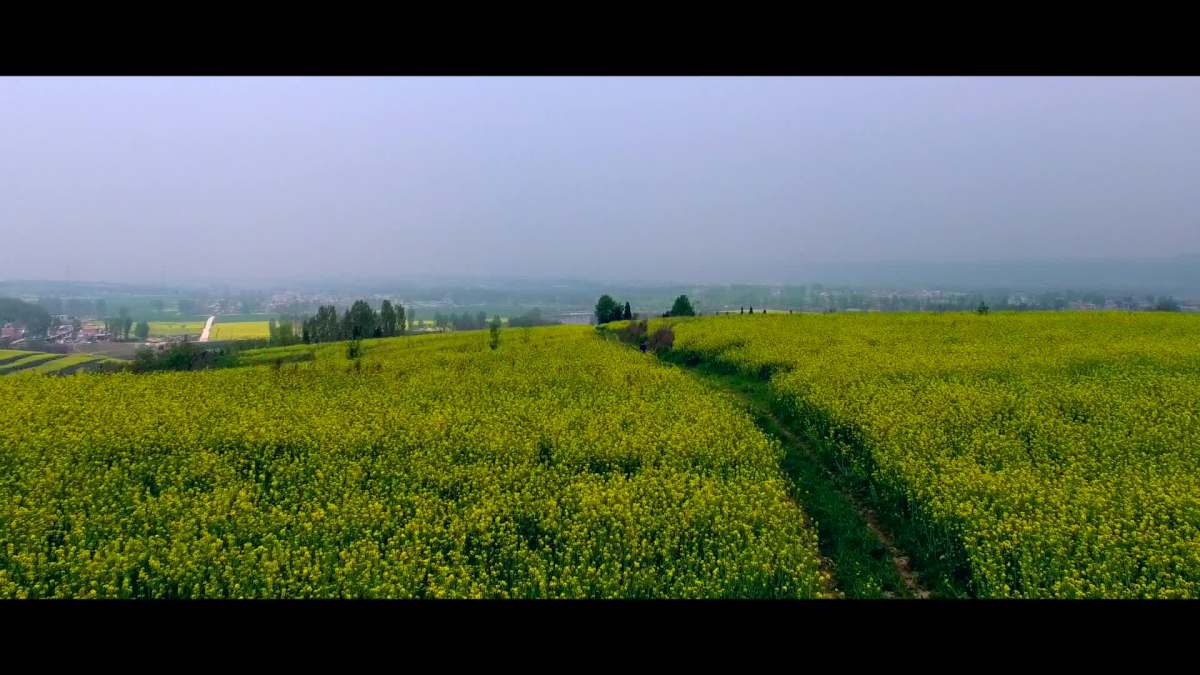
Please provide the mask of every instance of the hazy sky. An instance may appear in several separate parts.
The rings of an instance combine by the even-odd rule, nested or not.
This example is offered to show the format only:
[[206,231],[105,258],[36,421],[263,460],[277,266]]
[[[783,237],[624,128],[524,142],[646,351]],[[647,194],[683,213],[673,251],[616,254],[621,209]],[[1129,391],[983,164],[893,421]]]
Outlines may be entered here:
[[136,281],[455,274],[695,281],[783,281],[803,278],[804,263],[1168,255],[1200,252],[1200,78],[175,78],[0,78],[0,278]]

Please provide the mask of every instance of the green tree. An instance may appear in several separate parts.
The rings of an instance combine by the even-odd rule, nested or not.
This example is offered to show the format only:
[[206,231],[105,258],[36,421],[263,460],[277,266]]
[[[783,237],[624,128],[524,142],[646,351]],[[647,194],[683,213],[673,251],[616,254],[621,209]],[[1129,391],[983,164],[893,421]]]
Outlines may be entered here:
[[670,312],[670,316],[695,316],[695,311],[690,301],[686,295],[681,295],[676,298]]
[[345,320],[346,336],[352,339],[368,338],[375,335],[378,324],[378,316],[365,300],[357,300],[347,312]]
[[292,319],[280,320],[276,330],[278,345],[285,346],[297,343],[295,335],[295,328]]
[[623,320],[632,320],[632,315],[630,303],[627,301],[624,306],[624,309],[622,317]]
[[145,340],[148,336],[150,329],[148,321],[142,321],[137,324],[135,331],[135,336],[140,340]]
[[595,317],[598,324],[603,324],[620,319],[621,312],[619,306],[611,296],[604,294],[598,300],[595,307]]
[[499,315],[494,315],[490,328],[490,332],[489,345],[490,349],[495,350],[498,348],[500,336],[501,322]]
[[0,325],[11,322],[24,327],[28,335],[38,337],[45,335],[52,321],[48,312],[40,305],[28,303],[16,298],[0,298]]
[[385,299],[382,304],[379,316],[380,326],[381,332],[383,337],[390,337],[397,334],[397,315],[390,301]]
[[146,372],[155,369],[158,359],[153,349],[144,346],[136,350],[133,366],[134,372]]
[[130,315],[130,310],[126,307],[121,307],[119,310],[119,323],[117,327],[123,338],[121,339],[128,340],[133,326],[133,321]]
[[982,300],[976,308],[976,313],[982,315],[986,315],[989,311],[989,306],[984,302]]
[[397,303],[395,307],[397,335],[403,335],[406,331],[406,314],[405,309],[401,304]]
[[342,331],[342,324],[339,320],[336,307],[331,305],[320,308],[318,315],[318,326],[320,333],[319,341],[323,342],[340,340],[346,337]]

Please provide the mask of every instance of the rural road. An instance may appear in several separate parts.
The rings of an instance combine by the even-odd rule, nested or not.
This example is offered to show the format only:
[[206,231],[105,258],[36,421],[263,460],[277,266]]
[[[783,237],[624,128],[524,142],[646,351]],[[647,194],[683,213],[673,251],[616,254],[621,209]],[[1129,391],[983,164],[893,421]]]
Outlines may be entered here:
[[207,320],[204,328],[199,339],[200,342],[207,342],[209,338],[210,331],[215,319],[215,316],[210,316]]

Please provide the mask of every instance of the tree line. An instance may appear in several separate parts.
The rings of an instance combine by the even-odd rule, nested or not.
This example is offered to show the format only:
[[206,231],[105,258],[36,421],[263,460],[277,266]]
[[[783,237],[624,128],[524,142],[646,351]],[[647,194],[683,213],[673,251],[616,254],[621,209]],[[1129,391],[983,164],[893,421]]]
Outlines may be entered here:
[[33,336],[44,336],[51,324],[50,314],[42,307],[28,303],[16,298],[0,297],[0,325],[11,323],[24,327],[27,333]]
[[[637,314],[633,313],[629,302],[625,302],[623,306],[606,293],[600,297],[594,309],[594,315],[597,324],[604,324],[615,321],[632,320],[639,318]],[[696,316],[696,311],[687,295],[680,295],[675,299],[671,308],[661,315],[664,317]]]
[[613,321],[628,320],[635,318],[631,310],[630,302],[625,302],[623,306],[609,295],[604,293],[598,300],[594,309],[594,313],[597,324],[605,324]]
[[522,315],[510,318],[508,322],[509,327],[531,327],[549,325],[559,325],[561,321],[545,319],[539,308],[533,308]]
[[268,321],[268,331],[269,335],[268,342],[269,346],[287,346],[300,343],[302,342],[302,335],[297,333],[297,326],[302,321],[293,317],[285,317],[277,321],[273,318]]
[[319,307],[317,314],[301,322],[301,341],[305,343],[314,343],[384,337],[403,335],[407,329],[405,308],[398,303],[394,305],[388,300],[384,300],[378,313],[364,300],[358,300],[339,317],[336,307],[331,305]]
[[118,311],[118,316],[103,318],[105,332],[109,334],[113,340],[129,340],[131,335],[138,340],[145,340],[148,336],[150,331],[149,322],[144,320],[137,322],[133,320],[127,307],[121,306]]
[[443,330],[448,328],[454,330],[480,330],[488,327],[488,322],[486,314],[481,311],[473,315],[465,312],[461,315],[456,314],[444,315],[440,313],[436,313],[434,317],[434,324],[436,328]]

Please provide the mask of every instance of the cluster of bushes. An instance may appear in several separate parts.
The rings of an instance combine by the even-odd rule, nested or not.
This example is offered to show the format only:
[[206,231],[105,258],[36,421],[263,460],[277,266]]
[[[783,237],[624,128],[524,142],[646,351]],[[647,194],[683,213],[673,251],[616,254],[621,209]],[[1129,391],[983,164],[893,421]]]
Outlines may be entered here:
[[614,332],[621,342],[637,346],[643,351],[650,351],[656,353],[672,349],[674,343],[674,332],[670,326],[664,326],[659,328],[650,335],[647,320],[631,321],[628,325]]
[[138,373],[158,371],[189,371],[237,365],[233,347],[207,348],[198,343],[184,341],[159,350],[148,347],[144,347],[137,350],[131,369]]

